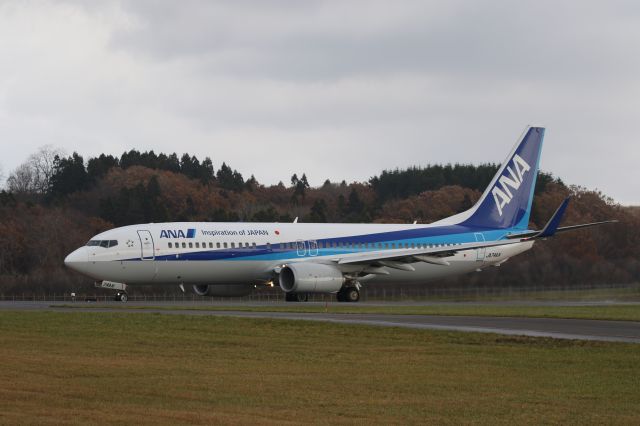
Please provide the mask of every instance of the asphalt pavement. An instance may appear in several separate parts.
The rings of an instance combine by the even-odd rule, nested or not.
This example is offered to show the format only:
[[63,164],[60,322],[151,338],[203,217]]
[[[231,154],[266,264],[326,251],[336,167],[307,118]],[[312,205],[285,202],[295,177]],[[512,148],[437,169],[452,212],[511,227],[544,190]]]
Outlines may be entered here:
[[[56,307],[54,302],[0,302],[0,310],[75,312],[109,312],[121,314],[134,314],[156,313],[170,315],[213,316],[226,316],[252,318],[265,318],[289,320],[320,321],[345,324],[357,324],[379,326],[490,333],[571,339],[640,343],[640,322],[572,319],[505,317],[477,316],[404,315],[390,314],[354,314],[320,313],[269,312],[217,311],[205,310],[207,305],[203,304],[175,303],[162,303],[162,309],[122,309],[120,304],[102,304],[91,307]],[[156,306],[156,303],[136,303],[135,305]],[[196,305],[198,310],[188,309]],[[279,304],[272,303],[268,306],[275,306]],[[236,302],[233,306],[242,304]],[[247,305],[256,306],[256,303]]]

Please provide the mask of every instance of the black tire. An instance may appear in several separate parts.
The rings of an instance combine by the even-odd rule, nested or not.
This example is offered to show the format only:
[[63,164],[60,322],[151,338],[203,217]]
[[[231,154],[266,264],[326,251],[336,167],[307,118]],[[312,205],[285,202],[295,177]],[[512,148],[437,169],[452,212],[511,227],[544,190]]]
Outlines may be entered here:
[[344,294],[344,289],[342,289],[336,293],[336,298],[338,302],[346,302],[345,293]]
[[128,301],[128,297],[127,293],[121,293],[119,297],[119,301],[123,302],[121,303],[126,303]]
[[345,301],[352,303],[358,302],[360,298],[360,294],[358,289],[355,287],[350,287],[346,289],[344,297],[345,297]]
[[294,293],[285,293],[285,301],[288,302],[298,302],[298,295]]
[[299,293],[295,295],[297,296],[296,297],[298,302],[307,302],[309,298],[307,293]]

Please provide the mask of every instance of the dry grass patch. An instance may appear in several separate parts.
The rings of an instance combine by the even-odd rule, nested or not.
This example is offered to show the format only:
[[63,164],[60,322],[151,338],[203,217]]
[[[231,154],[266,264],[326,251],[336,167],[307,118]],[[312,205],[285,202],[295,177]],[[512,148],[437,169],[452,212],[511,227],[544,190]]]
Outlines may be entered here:
[[637,344],[582,342],[547,339],[260,319],[90,313],[1,312],[0,317],[0,423],[81,423],[312,424],[518,423],[638,423],[640,419],[640,354]]

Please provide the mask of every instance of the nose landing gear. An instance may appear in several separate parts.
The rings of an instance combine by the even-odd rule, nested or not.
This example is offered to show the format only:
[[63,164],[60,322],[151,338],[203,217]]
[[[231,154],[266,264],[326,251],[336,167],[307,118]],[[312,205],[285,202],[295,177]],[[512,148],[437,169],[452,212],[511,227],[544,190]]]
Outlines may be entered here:
[[115,296],[114,299],[115,301],[119,301],[123,303],[126,303],[128,300],[128,295],[126,292],[122,291],[118,291]]

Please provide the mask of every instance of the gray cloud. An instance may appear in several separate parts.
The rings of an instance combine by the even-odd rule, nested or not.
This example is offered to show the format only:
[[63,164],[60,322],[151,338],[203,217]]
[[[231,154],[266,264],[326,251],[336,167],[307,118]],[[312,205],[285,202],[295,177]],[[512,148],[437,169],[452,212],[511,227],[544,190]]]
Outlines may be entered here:
[[382,169],[437,162],[499,162],[526,124],[542,124],[549,127],[542,166],[569,182],[603,190],[622,203],[640,203],[635,183],[640,177],[636,165],[640,157],[634,125],[640,117],[640,54],[640,7],[631,1],[597,2],[472,2],[290,1],[166,2],[152,1],[92,2],[88,1],[0,3],[0,137],[3,144],[5,172],[15,167],[40,145],[52,144],[90,156],[105,152],[117,154],[131,148],[186,152],[212,157],[218,166],[223,160],[266,183],[286,181],[293,172],[306,171],[315,185],[327,178],[365,180]]

